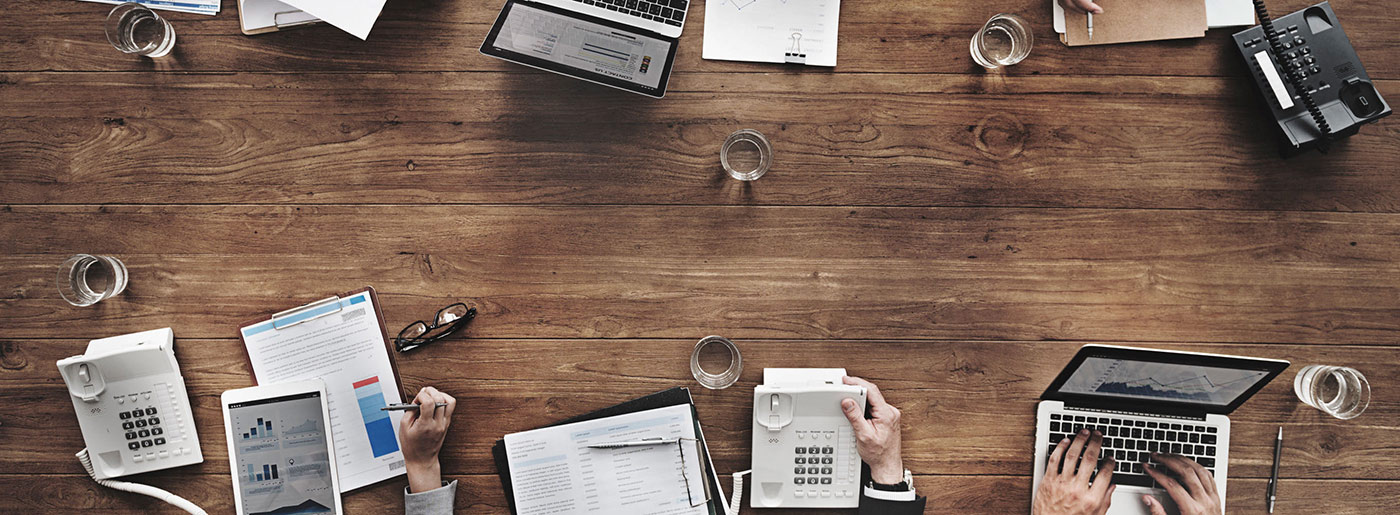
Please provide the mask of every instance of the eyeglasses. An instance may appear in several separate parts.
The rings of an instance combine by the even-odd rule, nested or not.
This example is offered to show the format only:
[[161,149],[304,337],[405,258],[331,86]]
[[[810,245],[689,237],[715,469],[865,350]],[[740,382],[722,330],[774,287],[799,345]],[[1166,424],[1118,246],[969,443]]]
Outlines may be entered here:
[[421,321],[417,321],[404,328],[395,339],[395,347],[398,352],[406,352],[445,338],[466,325],[476,316],[477,309],[468,307],[462,303],[455,303],[438,311],[431,325]]

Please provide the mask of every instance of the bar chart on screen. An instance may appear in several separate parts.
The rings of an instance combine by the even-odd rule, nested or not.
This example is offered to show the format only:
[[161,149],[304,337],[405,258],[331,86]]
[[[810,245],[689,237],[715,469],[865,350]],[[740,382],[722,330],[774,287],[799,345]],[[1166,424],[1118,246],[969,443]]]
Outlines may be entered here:
[[399,450],[397,439],[393,429],[393,424],[387,413],[381,410],[386,404],[378,375],[353,383],[353,387],[364,423],[366,434],[370,443],[373,456],[377,458],[395,452]]

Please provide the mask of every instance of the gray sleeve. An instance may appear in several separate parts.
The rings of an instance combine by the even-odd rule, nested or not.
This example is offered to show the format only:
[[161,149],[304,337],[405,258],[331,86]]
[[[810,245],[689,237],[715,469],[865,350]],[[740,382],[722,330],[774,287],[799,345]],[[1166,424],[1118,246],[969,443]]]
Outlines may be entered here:
[[426,515],[449,514],[453,513],[455,500],[455,492],[458,482],[454,480],[450,483],[444,482],[443,486],[437,489],[418,493],[410,493],[406,486],[404,490],[404,499],[405,515]]

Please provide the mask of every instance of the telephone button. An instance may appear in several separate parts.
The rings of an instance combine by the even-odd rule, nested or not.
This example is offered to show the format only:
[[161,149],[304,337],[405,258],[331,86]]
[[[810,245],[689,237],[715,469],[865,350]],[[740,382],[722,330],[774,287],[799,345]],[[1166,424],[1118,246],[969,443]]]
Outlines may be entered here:
[[818,483],[818,478],[809,476],[807,479],[808,484],[811,485],[817,485]]
[[821,450],[820,448],[815,446],[812,446],[807,449],[808,454],[819,454]]
[[825,478],[821,478],[821,484],[825,485],[829,485],[832,484],[832,479],[829,477],[823,477]]
[[135,422],[136,427],[146,427],[148,424],[146,420],[142,419],[136,419]]
[[821,459],[821,463],[825,465],[828,465],[833,463],[833,458],[829,457],[824,457]]
[[1311,53],[1311,49],[1307,47],[1300,49],[1300,53],[1303,55],[1308,55]]
[[794,473],[796,474],[800,474],[804,472],[806,468],[798,466],[800,467],[794,467]]
[[132,431],[127,431],[125,434],[126,439],[129,440],[133,440],[137,438],[137,433]]
[[832,495],[830,490],[822,490],[821,493],[821,497],[825,498],[829,498]]
[[807,474],[815,474],[819,473],[820,468],[816,467],[808,467],[806,470]]
[[130,413],[132,417],[140,417],[144,415],[143,411],[139,409],[135,409],[137,410],[132,410]]
[[159,427],[155,427],[150,430],[152,435],[159,435],[163,434],[163,430]]
[[142,461],[143,459],[143,455],[139,453],[135,453],[133,457],[133,461],[138,463]]
[[138,436],[142,438],[149,437],[151,434],[149,430],[143,429],[139,430],[139,434]]
[[136,450],[140,449],[140,445],[139,442],[134,442],[134,441],[128,443],[128,448],[131,450]]
[[832,454],[835,452],[834,451],[833,447],[828,446],[823,448],[822,451],[823,454]]
[[125,398],[121,396],[116,396],[115,398],[119,404],[124,404],[125,400]]
[[134,428],[135,427],[133,423],[131,422],[124,422],[123,421],[122,426],[124,430],[130,430]]
[[[805,483],[805,478],[803,477],[794,477],[794,484],[799,485],[804,485]],[[800,489],[798,492],[800,493]]]
[[796,454],[805,454],[806,452],[806,448],[804,447],[798,447],[794,450]]
[[161,423],[159,417],[152,417],[149,419],[149,423],[153,425]]
[[152,407],[149,407],[145,409],[145,414],[148,415],[153,415],[157,412],[156,408]]
[[163,459],[169,457],[169,455],[168,451],[162,450],[161,452],[160,450],[158,456]]
[[[826,474],[829,475],[833,473],[833,471],[832,467],[823,467],[821,471],[822,474]],[[825,483],[829,485],[830,478],[824,478]]]
[[127,412],[120,412],[118,417],[122,420],[127,420],[131,418],[131,415]]
[[[800,490],[794,490],[793,494],[795,498],[800,498],[804,497],[804,491]],[[798,478],[799,482],[796,484],[803,484],[800,482],[802,478]]]
[[798,457],[796,458],[795,459],[795,463],[801,465],[799,464],[804,464],[806,463],[806,459],[802,457]]
[[153,444],[151,440],[147,439],[148,440],[143,440],[139,443],[141,443],[141,447],[146,448],[151,447]]
[[154,439],[154,444],[157,445],[162,445],[166,443],[166,440],[162,437],[158,437]]

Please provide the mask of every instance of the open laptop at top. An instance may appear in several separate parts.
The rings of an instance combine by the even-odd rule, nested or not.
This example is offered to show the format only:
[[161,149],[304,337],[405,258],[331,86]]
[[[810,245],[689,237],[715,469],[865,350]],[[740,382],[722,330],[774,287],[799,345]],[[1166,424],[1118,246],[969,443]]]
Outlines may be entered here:
[[1175,505],[1142,469],[1152,452],[1187,456],[1211,471],[1223,504],[1226,497],[1226,485],[1231,413],[1290,365],[1285,361],[1211,354],[1097,345],[1084,345],[1044,393],[1037,414],[1033,496],[1043,476],[1049,455],[1062,438],[1074,436],[1082,427],[1100,431],[1105,436],[1101,458],[1112,454],[1117,463],[1112,480],[1117,486],[1108,514],[1115,515],[1150,513],[1140,498],[1143,493],[1151,493],[1174,513]]
[[481,52],[489,56],[657,98],[664,96],[690,0],[508,0],[482,45]]

